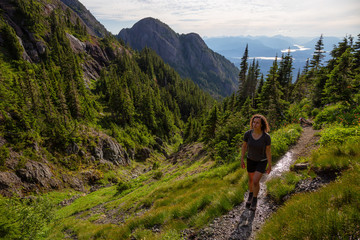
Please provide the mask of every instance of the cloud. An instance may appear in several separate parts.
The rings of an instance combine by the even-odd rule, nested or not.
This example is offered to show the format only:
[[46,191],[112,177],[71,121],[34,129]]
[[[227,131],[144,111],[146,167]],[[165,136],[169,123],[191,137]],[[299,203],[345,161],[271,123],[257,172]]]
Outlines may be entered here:
[[80,0],[94,15],[100,21],[118,23],[119,29],[107,29],[114,33],[121,30],[120,26],[129,24],[125,27],[130,27],[139,20],[146,17],[153,17],[159,19],[174,29],[178,33],[196,32],[204,36],[215,36],[256,35],[266,35],[271,36],[279,34],[290,36],[318,36],[323,33],[326,37],[332,35],[342,37],[348,34],[357,35],[360,31],[360,0],[319,0],[315,1],[311,0],[229,0],[225,1],[217,0],[106,0]]

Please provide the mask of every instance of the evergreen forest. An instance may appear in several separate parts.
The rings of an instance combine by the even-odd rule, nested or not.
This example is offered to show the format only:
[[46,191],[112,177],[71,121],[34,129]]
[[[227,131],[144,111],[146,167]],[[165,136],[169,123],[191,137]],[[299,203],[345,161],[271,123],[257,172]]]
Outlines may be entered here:
[[[313,56],[303,69],[293,69],[291,51],[276,58],[266,76],[261,74],[257,60],[249,60],[249,47],[245,48],[239,69],[238,91],[218,101],[189,79],[183,79],[150,48],[135,51],[108,32],[103,38],[93,34],[76,13],[57,0],[7,0],[0,7],[0,239],[185,239],[186,228],[197,231],[243,202],[247,186],[247,172],[240,167],[240,148],[252,114],[260,113],[268,118],[271,130],[273,162],[279,160],[301,136],[300,118],[308,119],[316,130],[320,130],[318,148],[308,157],[296,161],[310,163],[302,172],[291,172],[287,178],[274,180],[268,187],[269,196],[280,203],[279,209],[257,236],[261,239],[333,239],[358,239],[360,235],[360,188],[360,36],[346,36],[331,50],[331,59],[324,63],[323,36],[319,37]],[[314,178],[323,171],[337,172],[337,180],[317,192],[296,195],[285,203],[282,197],[292,192],[296,183],[307,178]],[[311,208],[306,216],[301,212],[304,205]],[[279,193],[283,186],[289,187]]]

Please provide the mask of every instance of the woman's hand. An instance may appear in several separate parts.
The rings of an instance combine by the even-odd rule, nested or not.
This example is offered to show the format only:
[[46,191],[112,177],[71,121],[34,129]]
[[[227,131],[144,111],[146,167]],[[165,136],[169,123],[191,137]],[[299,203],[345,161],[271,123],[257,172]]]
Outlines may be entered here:
[[272,168],[271,164],[268,164],[268,166],[266,172],[268,175],[271,171],[271,167]]
[[244,170],[245,168],[245,164],[243,159],[241,159],[241,166]]

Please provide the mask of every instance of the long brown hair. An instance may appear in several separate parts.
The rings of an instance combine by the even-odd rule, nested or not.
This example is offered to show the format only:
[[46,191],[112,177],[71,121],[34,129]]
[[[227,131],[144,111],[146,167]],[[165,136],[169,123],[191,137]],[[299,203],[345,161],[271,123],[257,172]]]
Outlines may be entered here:
[[250,129],[253,129],[252,124],[254,119],[256,118],[260,118],[261,120],[261,130],[266,133],[267,133],[271,130],[270,129],[267,119],[264,116],[259,114],[256,114],[252,116],[250,122]]

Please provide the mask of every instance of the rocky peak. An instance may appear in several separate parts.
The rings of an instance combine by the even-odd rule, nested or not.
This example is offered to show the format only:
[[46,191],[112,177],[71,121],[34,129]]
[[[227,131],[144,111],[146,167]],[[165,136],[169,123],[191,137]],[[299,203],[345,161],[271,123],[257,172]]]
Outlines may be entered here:
[[220,55],[209,49],[201,37],[197,33],[182,34],[180,35],[174,32],[169,26],[157,19],[151,18],[145,18],[136,23],[132,28],[122,29],[118,36],[133,48],[137,50],[141,50],[145,47],[151,48],[167,63],[171,66],[184,78],[190,78],[203,89],[216,97],[222,97],[227,96],[234,92],[237,87],[238,69],[229,61]]

